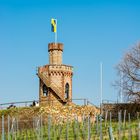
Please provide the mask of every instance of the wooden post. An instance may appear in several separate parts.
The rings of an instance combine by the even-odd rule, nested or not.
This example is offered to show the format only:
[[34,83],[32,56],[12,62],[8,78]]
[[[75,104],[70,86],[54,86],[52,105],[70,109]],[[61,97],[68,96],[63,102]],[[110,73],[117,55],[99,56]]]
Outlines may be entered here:
[[4,123],[4,115],[2,115],[2,140],[5,140],[5,136]]

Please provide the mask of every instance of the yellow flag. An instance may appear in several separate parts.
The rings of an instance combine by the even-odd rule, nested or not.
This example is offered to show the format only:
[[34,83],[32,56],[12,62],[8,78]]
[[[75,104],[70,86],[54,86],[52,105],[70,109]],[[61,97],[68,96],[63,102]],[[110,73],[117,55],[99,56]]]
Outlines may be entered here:
[[52,18],[51,21],[51,30],[52,32],[56,32],[57,30],[57,20]]

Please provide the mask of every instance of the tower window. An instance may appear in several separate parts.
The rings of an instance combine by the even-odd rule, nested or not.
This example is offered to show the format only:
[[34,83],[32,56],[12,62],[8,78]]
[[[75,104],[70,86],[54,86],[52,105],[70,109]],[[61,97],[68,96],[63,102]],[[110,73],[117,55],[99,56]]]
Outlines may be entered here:
[[69,85],[70,84],[66,83],[65,88],[65,99],[69,99]]
[[48,95],[48,89],[46,85],[44,83],[43,88],[43,95],[46,96]]

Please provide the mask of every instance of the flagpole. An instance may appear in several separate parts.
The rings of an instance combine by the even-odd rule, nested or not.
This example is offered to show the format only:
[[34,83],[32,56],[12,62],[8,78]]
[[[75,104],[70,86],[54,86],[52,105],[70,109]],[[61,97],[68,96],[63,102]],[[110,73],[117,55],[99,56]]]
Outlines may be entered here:
[[57,42],[57,19],[55,19],[56,21],[56,26],[55,39],[55,45]]

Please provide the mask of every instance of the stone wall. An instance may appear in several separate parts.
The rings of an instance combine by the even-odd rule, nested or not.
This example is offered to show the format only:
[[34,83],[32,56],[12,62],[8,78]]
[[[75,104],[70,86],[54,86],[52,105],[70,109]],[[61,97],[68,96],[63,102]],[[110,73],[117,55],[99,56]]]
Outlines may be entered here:
[[[112,113],[112,117],[117,118],[118,116],[118,112],[121,111],[122,115],[123,115],[126,110],[126,114],[130,113],[131,117],[136,118],[138,113],[140,112],[140,104],[134,103],[117,103],[113,104],[105,103],[107,104],[103,104],[103,107],[102,105],[104,113],[107,111]],[[126,117],[128,116],[127,114]]]

